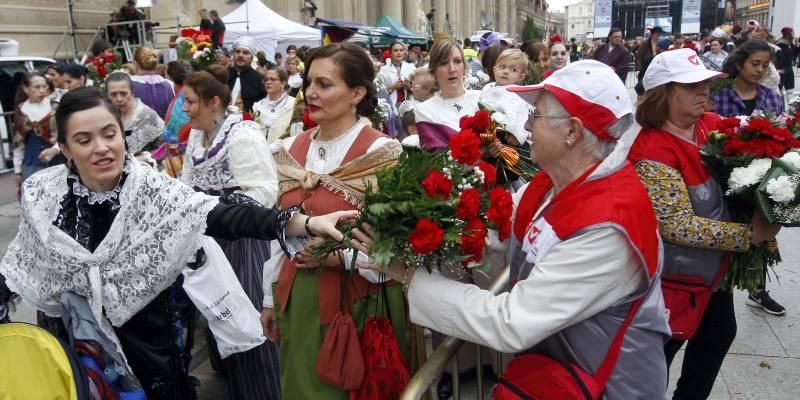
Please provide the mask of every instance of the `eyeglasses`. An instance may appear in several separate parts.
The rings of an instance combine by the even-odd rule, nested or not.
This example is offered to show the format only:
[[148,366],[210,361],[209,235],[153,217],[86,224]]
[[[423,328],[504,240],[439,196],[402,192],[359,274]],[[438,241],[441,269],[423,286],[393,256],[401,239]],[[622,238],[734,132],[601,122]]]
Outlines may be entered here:
[[539,113],[535,111],[528,113],[528,117],[531,122],[538,118],[543,118],[564,119],[568,119],[572,117],[570,116],[559,116],[547,115]]

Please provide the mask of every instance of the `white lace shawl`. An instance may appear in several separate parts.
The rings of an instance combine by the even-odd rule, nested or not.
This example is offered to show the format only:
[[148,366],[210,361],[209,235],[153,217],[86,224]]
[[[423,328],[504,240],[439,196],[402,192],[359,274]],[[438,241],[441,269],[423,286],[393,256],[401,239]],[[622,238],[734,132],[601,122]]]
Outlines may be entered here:
[[135,108],[132,118],[124,124],[124,131],[132,130],[131,136],[126,136],[126,140],[128,147],[128,153],[135,154],[141,152],[143,148],[163,134],[164,130],[164,123],[157,113],[138,99],[135,99]]
[[62,313],[59,299],[61,292],[70,291],[86,297],[97,320],[102,321],[104,314],[114,326],[120,327],[174,281],[199,248],[199,238],[205,232],[207,215],[218,203],[218,199],[194,191],[180,182],[129,159],[129,172],[120,194],[120,209],[105,238],[92,254],[53,224],[60,211],[60,204],[68,189],[67,181],[68,171],[63,165],[48,168],[26,180],[23,185],[22,210],[19,231],[0,263],[0,273],[6,277],[9,288],[20,295],[26,302],[52,316],[58,316]]

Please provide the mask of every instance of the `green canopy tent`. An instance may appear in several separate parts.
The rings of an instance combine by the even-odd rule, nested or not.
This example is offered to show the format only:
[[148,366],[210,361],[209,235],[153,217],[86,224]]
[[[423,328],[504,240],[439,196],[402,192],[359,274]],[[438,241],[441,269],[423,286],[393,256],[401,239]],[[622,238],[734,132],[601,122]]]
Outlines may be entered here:
[[389,28],[398,34],[396,38],[386,37],[381,37],[381,42],[385,41],[387,43],[381,43],[377,46],[389,46],[393,41],[398,40],[410,45],[418,45],[427,46],[428,42],[426,36],[412,32],[395,19],[389,16],[384,16],[376,22],[376,27],[380,27]]

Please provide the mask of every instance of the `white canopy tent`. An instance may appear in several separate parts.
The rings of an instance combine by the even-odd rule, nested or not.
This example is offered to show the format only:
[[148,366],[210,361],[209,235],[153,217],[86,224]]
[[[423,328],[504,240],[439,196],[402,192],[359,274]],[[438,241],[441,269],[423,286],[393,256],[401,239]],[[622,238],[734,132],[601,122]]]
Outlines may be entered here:
[[224,37],[224,44],[228,46],[241,36],[250,36],[254,38],[258,49],[265,51],[268,59],[273,61],[276,50],[284,54],[287,47],[292,44],[298,47],[304,45],[315,47],[321,45],[321,34],[319,30],[289,20],[269,8],[259,0],[247,0],[243,4],[226,16],[221,17],[226,26],[226,31]]

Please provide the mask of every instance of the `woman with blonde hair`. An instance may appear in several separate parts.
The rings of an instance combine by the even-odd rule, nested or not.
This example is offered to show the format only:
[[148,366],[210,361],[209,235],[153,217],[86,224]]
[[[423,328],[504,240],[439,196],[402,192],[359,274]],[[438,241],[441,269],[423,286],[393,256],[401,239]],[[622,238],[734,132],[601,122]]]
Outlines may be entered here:
[[462,49],[453,38],[442,38],[435,42],[430,52],[430,61],[427,67],[436,80],[439,89],[431,98],[417,106],[414,111],[417,129],[422,147],[428,150],[437,150],[448,147],[449,137],[459,131],[459,122],[461,117],[471,115],[478,111],[478,106],[480,91],[464,89],[464,83],[466,68]]
[[303,76],[299,70],[299,65],[301,64],[301,60],[296,56],[291,54],[286,57],[285,64],[285,70],[288,77],[288,81],[289,91],[290,96],[296,96],[300,89],[302,85],[303,81]]
[[156,111],[163,121],[174,96],[174,89],[172,83],[159,74],[157,68],[158,66],[159,56],[156,50],[146,47],[139,47],[134,54],[134,63],[135,73],[131,78],[133,85],[134,97],[138,98],[146,105]]

